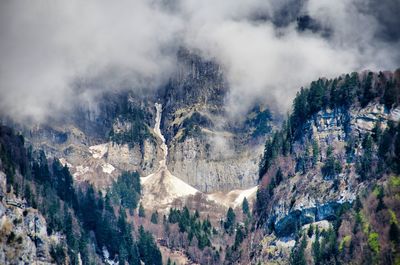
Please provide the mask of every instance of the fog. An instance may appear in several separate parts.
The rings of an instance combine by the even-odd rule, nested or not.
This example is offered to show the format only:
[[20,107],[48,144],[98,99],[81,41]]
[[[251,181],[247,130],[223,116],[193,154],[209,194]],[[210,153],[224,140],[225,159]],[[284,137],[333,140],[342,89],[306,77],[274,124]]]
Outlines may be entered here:
[[[165,1],[123,0],[118,2],[102,1],[52,1],[48,0],[28,1],[0,1],[0,113],[20,120],[29,119],[43,121],[52,116],[68,112],[73,103],[80,100],[91,101],[95,95],[104,91],[123,89],[155,90],[164,84],[174,71],[177,50],[182,46],[199,51],[204,58],[214,60],[221,65],[230,88],[226,105],[233,117],[244,112],[256,101],[266,102],[283,114],[290,109],[291,101],[299,88],[320,77],[332,77],[348,72],[365,70],[393,70],[400,66],[400,2],[395,0],[382,1],[378,5],[374,1],[348,0],[337,1],[321,0],[298,1],[256,0],[243,1],[231,0],[210,1],[185,0]],[[311,18],[312,23],[300,29],[297,18],[307,15]]]

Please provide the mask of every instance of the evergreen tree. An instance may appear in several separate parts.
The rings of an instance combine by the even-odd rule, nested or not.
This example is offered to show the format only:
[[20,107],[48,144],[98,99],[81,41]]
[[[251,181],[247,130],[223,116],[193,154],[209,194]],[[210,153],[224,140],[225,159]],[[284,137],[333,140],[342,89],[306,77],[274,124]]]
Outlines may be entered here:
[[324,165],[321,169],[323,175],[327,178],[331,178],[335,176],[340,173],[341,173],[342,168],[340,162],[338,162],[334,156],[333,151],[333,149],[330,145],[327,150],[326,159],[326,161]]
[[138,214],[140,218],[141,217],[144,218],[145,216],[145,210],[142,204],[143,203],[140,203],[139,208]]
[[229,232],[230,234],[233,230],[233,228],[236,220],[236,216],[232,208],[230,206],[227,212],[226,219],[224,226],[225,230]]
[[118,178],[116,182],[113,182],[111,190],[111,195],[115,202],[122,205],[122,206],[131,210],[132,211],[137,207],[138,199],[139,201],[141,191],[140,180],[140,175],[136,172],[123,172]]
[[315,235],[315,239],[313,244],[312,245],[312,252],[314,260],[314,264],[317,265],[319,265],[321,261],[320,244],[320,235],[318,225],[316,228]]
[[292,250],[290,257],[290,264],[293,265],[307,265],[304,252],[307,245],[306,237],[304,235],[300,238],[302,238],[300,242],[297,241],[295,245]]
[[361,105],[363,108],[367,106],[369,102],[371,102],[376,96],[375,91],[374,91],[372,86],[373,74],[372,72],[369,72],[366,77],[363,81],[361,85],[362,93],[358,96],[360,96],[359,100]]
[[151,218],[151,223],[156,224],[158,224],[158,212],[156,211],[152,213]]
[[390,226],[389,232],[389,236],[390,240],[396,244],[399,244],[400,242],[400,233],[398,225],[394,222],[392,222]]
[[319,157],[319,149],[318,142],[315,140],[313,140],[312,143],[312,164],[315,166],[317,164]]
[[237,228],[236,231],[234,246],[234,249],[237,249],[243,241],[243,240],[245,237],[245,235],[242,229],[241,228]]
[[385,106],[387,109],[391,109],[398,101],[399,96],[398,91],[396,88],[396,86],[395,82],[391,81],[387,81],[386,86],[386,88],[383,97],[383,102]]
[[153,236],[148,232],[144,230],[143,226],[140,226],[139,229],[139,244],[138,242],[140,258],[146,265],[162,265],[162,260],[161,253],[154,241]]
[[58,159],[54,159],[52,166],[53,173],[55,185],[56,190],[59,197],[63,200],[70,204],[76,204],[75,191],[73,185],[73,179],[71,175],[67,166],[63,166]]
[[248,215],[250,214],[249,205],[247,198],[245,197],[243,200],[242,204],[242,208],[243,214]]
[[275,176],[275,186],[278,186],[281,182],[283,179],[283,174],[281,168],[278,168],[278,169]]

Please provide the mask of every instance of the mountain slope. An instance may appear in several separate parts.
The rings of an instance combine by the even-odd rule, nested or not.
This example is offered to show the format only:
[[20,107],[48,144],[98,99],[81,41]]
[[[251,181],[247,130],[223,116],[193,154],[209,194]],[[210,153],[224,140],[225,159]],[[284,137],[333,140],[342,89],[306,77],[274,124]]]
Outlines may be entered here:
[[[399,208],[400,202],[395,198],[398,187],[394,183],[399,173],[400,137],[399,115],[400,71],[393,73],[355,73],[330,80],[322,79],[312,83],[310,87],[299,92],[293,103],[293,111],[282,130],[277,132],[266,142],[263,159],[260,165],[260,185],[255,209],[259,219],[258,224],[266,233],[258,251],[259,258],[270,262],[289,261],[295,265],[301,257],[307,265],[313,262],[336,264],[353,262],[358,264],[372,259],[379,264],[392,264],[400,252],[394,243],[398,240],[397,236],[390,235],[388,231],[400,216]],[[373,244],[380,244],[380,249],[375,248]],[[314,248],[318,240],[318,251]],[[357,221],[363,228],[357,228]],[[353,233],[351,225],[355,225]],[[316,226],[320,230],[315,232]],[[353,249],[349,252],[349,245]]]

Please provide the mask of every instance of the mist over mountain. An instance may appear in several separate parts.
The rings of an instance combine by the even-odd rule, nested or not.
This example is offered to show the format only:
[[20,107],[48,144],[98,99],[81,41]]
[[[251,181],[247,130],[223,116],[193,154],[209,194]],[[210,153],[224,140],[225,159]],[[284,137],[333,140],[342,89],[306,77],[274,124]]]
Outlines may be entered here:
[[221,1],[172,0],[72,1],[16,1],[0,2],[0,260],[0,264],[106,264],[110,265],[235,264],[399,264],[400,260],[400,1],[394,0],[380,1],[277,0]]
[[[394,70],[399,63],[398,1],[385,1],[379,4],[357,0],[334,3],[327,1],[237,1],[149,1],[132,1],[122,1],[117,5],[101,1],[87,1],[83,4],[78,1],[59,2],[41,1],[27,3],[22,1],[7,1],[1,3],[1,23],[0,30],[2,37],[0,52],[3,63],[1,69],[1,111],[20,119],[29,118],[40,121],[71,109],[72,101],[85,100],[95,104],[95,95],[101,92],[128,88],[132,90],[155,90],[167,82],[174,68],[177,50],[181,47],[196,50],[203,57],[217,62],[222,68],[230,88],[226,103],[233,113],[244,113],[258,99],[266,101],[285,114],[298,87],[304,86],[321,76],[332,77],[346,72],[364,70]],[[64,99],[54,103],[57,97]]]

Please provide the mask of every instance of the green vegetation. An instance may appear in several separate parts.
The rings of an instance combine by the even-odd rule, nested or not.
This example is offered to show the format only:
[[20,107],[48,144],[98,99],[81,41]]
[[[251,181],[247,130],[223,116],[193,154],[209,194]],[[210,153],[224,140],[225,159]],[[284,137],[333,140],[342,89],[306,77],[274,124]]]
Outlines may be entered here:
[[339,245],[339,250],[340,252],[343,251],[344,247],[350,243],[352,238],[351,235],[346,235],[342,240]]
[[305,258],[305,254],[304,252],[306,248],[307,244],[306,238],[303,234],[301,237],[301,239],[296,240],[296,243],[292,250],[289,263],[292,265],[306,265],[307,263]]
[[143,207],[142,203],[140,203],[138,212],[138,216],[144,218],[146,216],[144,207]]
[[243,200],[242,205],[242,210],[243,214],[248,216],[250,213],[249,204],[247,199],[246,196]]
[[380,249],[379,242],[379,237],[378,233],[374,232],[373,232],[368,235],[368,243],[369,247],[373,250],[374,253],[379,254]]
[[195,237],[197,238],[198,246],[197,246],[201,251],[207,246],[211,246],[210,238],[212,234],[213,229],[211,223],[208,218],[203,221],[200,220],[198,212],[191,215],[186,205],[182,210],[176,209],[171,208],[168,217],[168,222],[173,224],[178,223],[180,233],[187,233],[189,242]]
[[192,115],[184,120],[181,126],[182,129],[183,127],[183,133],[179,140],[181,142],[185,141],[186,137],[192,136],[196,137],[200,135],[201,131],[201,127],[208,127],[212,126],[212,121],[205,116],[195,111]]
[[140,175],[136,172],[124,172],[118,177],[117,181],[113,181],[111,189],[109,193],[110,199],[111,197],[115,205],[121,205],[128,209],[132,212],[137,206],[137,204],[140,198],[141,189],[140,182]]
[[275,132],[272,137],[266,141],[264,149],[264,153],[259,165],[259,179],[261,180],[262,178],[269,169],[273,163],[276,158],[280,155],[286,156],[290,152],[291,148],[291,134],[289,128],[289,124],[284,125],[282,131]]
[[[358,103],[365,106],[371,102],[383,102],[389,109],[400,104],[400,98],[397,96],[389,100],[386,91],[398,90],[393,79],[388,79],[381,73],[376,77],[378,81],[374,83],[372,82],[373,74],[369,73],[365,76],[361,76],[356,73],[352,73],[332,80],[320,79],[311,83],[310,87],[305,89],[303,88],[298,92],[293,102],[292,114],[288,118],[287,122],[284,123],[281,130],[273,134],[273,136],[266,141],[263,158],[260,162],[259,171],[260,180],[274,163],[275,158],[280,155],[285,156],[292,152],[292,146],[293,142],[302,138],[304,133],[304,129],[308,120],[319,111],[327,108],[347,110],[352,106]],[[359,170],[364,173],[367,163],[372,161],[368,152],[366,152],[359,166]],[[318,156],[317,146],[313,145],[313,155],[312,160],[314,165]],[[395,144],[397,152],[395,157],[399,160],[400,154],[400,139]],[[388,144],[383,144],[380,153],[388,154]],[[335,166],[329,165],[330,174],[335,168]],[[400,162],[396,162],[396,166],[400,169]],[[375,86],[380,86],[380,89],[375,89],[372,84]],[[351,151],[353,145],[350,145],[348,151]],[[389,138],[393,139],[393,132]],[[398,133],[396,138],[400,138]],[[301,156],[300,159],[305,159]]]
[[326,158],[324,166],[321,169],[321,171],[324,177],[330,179],[341,173],[342,169],[340,162],[335,158],[333,153],[333,149],[330,145],[327,149]]
[[[68,258],[71,264],[78,264],[78,253],[80,253],[83,264],[94,264],[98,254],[105,246],[112,257],[118,256],[120,263],[139,264],[139,258],[138,245],[134,238],[132,225],[128,222],[124,207],[136,209],[137,201],[133,200],[140,192],[139,174],[126,172],[113,184],[114,194],[121,201],[114,203],[110,196],[110,192],[104,197],[97,193],[91,185],[86,184],[82,188],[74,187],[73,179],[66,166],[62,166],[58,159],[54,159],[50,164],[43,151],[34,151],[30,148],[25,150],[23,138],[14,134],[14,132],[6,127],[0,126],[0,156],[2,160],[1,167],[10,175],[7,179],[7,184],[15,194],[26,199],[28,206],[36,208],[43,214],[46,220],[48,233],[60,232],[65,235],[65,240],[51,247],[50,253],[55,262],[62,265]],[[140,259],[153,262],[153,264],[161,264],[155,254],[156,246],[152,239],[145,236],[144,242],[148,245],[152,245],[152,251],[140,253]],[[22,174],[15,174],[18,170]],[[87,246],[94,246],[93,250]]]
[[271,132],[271,127],[270,123],[272,119],[272,115],[268,109],[263,110],[258,106],[252,110],[252,114],[254,111],[256,114],[254,117],[247,119],[245,123],[249,127],[253,129],[251,133],[251,137],[255,138],[261,136],[263,136]]
[[230,206],[227,212],[226,219],[226,221],[224,223],[224,229],[230,234],[234,233],[233,232],[234,227],[236,220],[236,215],[231,207]]
[[158,224],[158,212],[156,211],[152,213],[151,218],[151,223],[156,224]]
[[400,187],[400,176],[393,176],[390,178],[390,182],[389,182],[391,187],[395,188]]
[[146,264],[158,265],[162,265],[162,260],[161,253],[154,241],[154,239],[150,232],[144,230],[143,226],[139,226],[139,238],[138,247],[141,260]]
[[[352,208],[340,207],[333,222],[333,228],[321,232],[308,229],[307,233],[309,238],[315,237],[312,247],[314,264],[393,264],[400,259],[400,234],[397,220],[400,186],[400,124],[388,120],[386,127],[380,120],[376,123],[370,134],[353,132],[351,128],[349,111],[353,108],[364,107],[370,104],[384,104],[387,112],[400,104],[398,76],[398,70],[395,77],[381,73],[377,74],[369,73],[347,75],[331,80],[321,79],[311,83],[310,88],[301,88],[293,102],[292,112],[279,130],[266,140],[264,153],[259,166],[260,185],[255,206],[258,227],[267,227],[267,232],[274,232],[274,222],[270,222],[265,226],[264,221],[268,220],[271,206],[274,201],[274,189],[279,183],[275,170],[294,162],[293,167],[300,177],[312,167],[321,165],[321,172],[325,179],[333,180],[333,187],[338,188],[337,175],[341,173],[352,174],[354,167],[360,183],[368,180],[366,194],[359,194],[362,198],[357,197]],[[343,158],[341,151],[336,155],[327,139],[328,148],[325,161],[320,161],[321,154],[320,143],[309,137],[310,126],[317,113],[328,109],[321,114],[329,117],[340,112],[340,121],[337,125],[343,127],[346,153]],[[305,236],[299,236],[289,261],[293,264],[304,264],[301,240]],[[296,192],[297,185],[293,185],[292,192]],[[342,238],[339,243],[337,238]],[[348,163],[343,165],[344,160]]]
[[127,130],[117,131],[111,130],[109,136],[110,140],[118,144],[127,144],[132,148],[135,144],[142,145],[145,140],[151,137],[151,135],[147,125],[145,113],[143,110],[133,107],[128,103],[126,99],[121,105],[118,111],[118,115],[115,122],[121,122],[129,125]]

